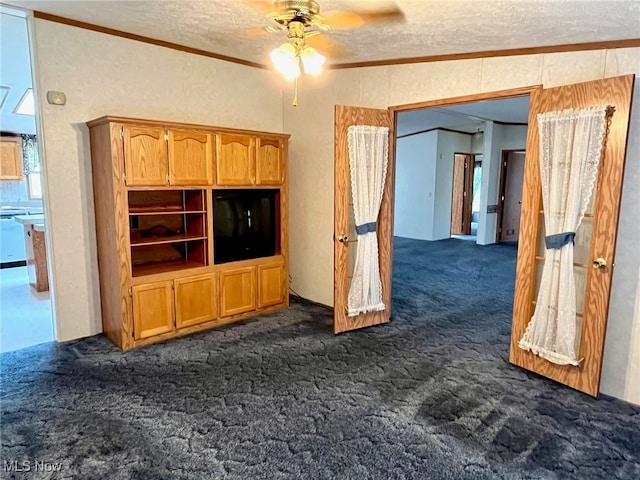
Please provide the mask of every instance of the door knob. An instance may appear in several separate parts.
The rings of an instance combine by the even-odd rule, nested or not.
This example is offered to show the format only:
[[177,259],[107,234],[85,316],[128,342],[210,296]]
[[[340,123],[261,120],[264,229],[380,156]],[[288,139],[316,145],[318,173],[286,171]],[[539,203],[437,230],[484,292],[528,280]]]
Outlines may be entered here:
[[346,235],[339,235],[338,240],[342,243],[344,243],[348,241],[348,236]]
[[606,261],[604,258],[600,257],[597,257],[592,263],[593,268],[596,269],[600,269],[606,267]]

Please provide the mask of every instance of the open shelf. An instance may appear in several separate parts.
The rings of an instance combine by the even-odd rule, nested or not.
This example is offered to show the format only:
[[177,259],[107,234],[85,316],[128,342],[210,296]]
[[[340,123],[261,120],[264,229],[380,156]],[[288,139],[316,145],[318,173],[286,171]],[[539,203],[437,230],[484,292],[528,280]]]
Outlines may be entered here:
[[172,190],[128,190],[130,236],[132,276],[138,277],[207,266],[209,262],[208,253],[208,243],[206,190],[193,190],[176,189]]
[[160,237],[141,237],[131,238],[131,247],[154,245],[162,244],[175,243],[187,241],[200,240],[206,240],[205,236],[192,235],[188,234],[180,234],[176,235]]

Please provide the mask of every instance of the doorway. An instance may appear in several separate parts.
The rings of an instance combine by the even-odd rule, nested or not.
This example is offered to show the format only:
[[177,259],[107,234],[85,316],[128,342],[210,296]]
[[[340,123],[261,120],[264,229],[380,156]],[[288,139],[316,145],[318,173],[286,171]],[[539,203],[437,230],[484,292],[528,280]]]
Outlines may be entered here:
[[475,241],[475,236],[477,232],[477,220],[476,223],[476,229],[472,229],[472,210],[475,155],[471,154],[458,154],[454,154],[453,169],[451,215],[451,225],[450,229],[451,237]]
[[47,260],[46,231],[37,129],[34,86],[27,19],[23,11],[0,6],[1,37],[2,47],[0,51],[2,67],[0,100],[2,119],[0,142],[2,161],[0,176],[0,352],[7,352],[50,341],[55,339]]
[[499,194],[498,197],[498,229],[496,235],[496,242],[500,242],[509,241],[517,243],[519,236],[525,161],[525,150],[503,150],[502,153]]

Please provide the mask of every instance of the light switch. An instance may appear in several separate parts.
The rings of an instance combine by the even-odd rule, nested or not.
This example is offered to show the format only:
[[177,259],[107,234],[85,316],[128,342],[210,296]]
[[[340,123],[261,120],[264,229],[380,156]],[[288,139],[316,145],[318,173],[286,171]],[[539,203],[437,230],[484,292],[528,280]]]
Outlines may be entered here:
[[66,97],[64,93],[63,92],[55,91],[48,91],[46,96],[47,98],[48,103],[54,105],[65,105],[66,101]]

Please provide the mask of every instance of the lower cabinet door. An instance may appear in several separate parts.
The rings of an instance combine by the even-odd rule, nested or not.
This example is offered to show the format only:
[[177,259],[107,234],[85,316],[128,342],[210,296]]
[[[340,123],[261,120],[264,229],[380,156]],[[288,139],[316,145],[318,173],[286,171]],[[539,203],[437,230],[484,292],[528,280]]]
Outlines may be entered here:
[[256,309],[256,267],[253,266],[249,267],[239,268],[220,272],[221,306],[221,316],[223,317],[235,315],[251,311]]
[[258,307],[262,308],[283,303],[285,292],[284,268],[282,262],[277,264],[258,265]]
[[173,297],[171,281],[162,281],[147,284],[137,285],[132,287],[134,332],[134,339],[142,339],[172,331],[174,327],[174,318]]
[[215,319],[218,313],[216,280],[215,274],[206,274],[176,279],[174,282],[175,294],[175,304],[176,324],[177,328],[182,328],[198,324]]

